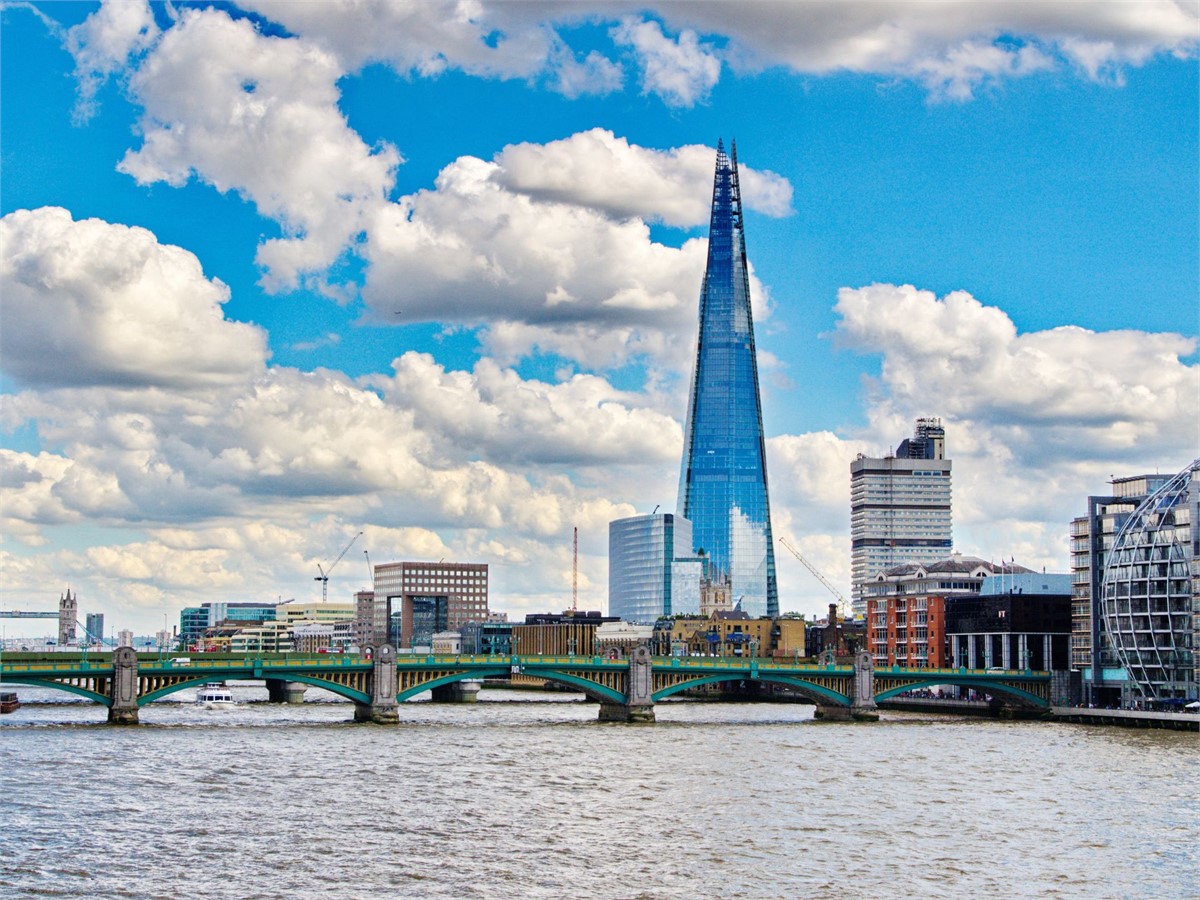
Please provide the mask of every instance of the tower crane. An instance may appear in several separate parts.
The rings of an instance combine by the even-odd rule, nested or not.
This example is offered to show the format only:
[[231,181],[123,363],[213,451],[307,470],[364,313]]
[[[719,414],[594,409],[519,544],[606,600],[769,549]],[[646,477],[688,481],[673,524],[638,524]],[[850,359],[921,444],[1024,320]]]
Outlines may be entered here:
[[323,569],[319,563],[317,565],[318,569],[321,574],[313,579],[322,583],[322,603],[326,602],[327,598],[327,588],[329,576],[333,569],[338,563],[343,558],[350,548],[363,533],[361,530],[351,540],[332,563],[328,565],[328,569]]
[[779,537],[779,542],[807,568],[837,600],[838,610],[844,620],[847,616],[848,604],[843,595],[785,538]]

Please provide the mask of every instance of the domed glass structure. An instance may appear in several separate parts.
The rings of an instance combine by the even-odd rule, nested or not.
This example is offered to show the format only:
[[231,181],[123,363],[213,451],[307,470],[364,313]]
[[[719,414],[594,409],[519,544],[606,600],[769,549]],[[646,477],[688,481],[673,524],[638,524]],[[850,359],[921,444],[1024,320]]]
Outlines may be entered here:
[[1127,672],[1136,693],[1144,699],[1156,701],[1197,696],[1196,650],[1200,613],[1200,539],[1198,504],[1200,496],[1199,458],[1146,499],[1117,531],[1105,564],[1100,607],[1103,625],[1117,658]]

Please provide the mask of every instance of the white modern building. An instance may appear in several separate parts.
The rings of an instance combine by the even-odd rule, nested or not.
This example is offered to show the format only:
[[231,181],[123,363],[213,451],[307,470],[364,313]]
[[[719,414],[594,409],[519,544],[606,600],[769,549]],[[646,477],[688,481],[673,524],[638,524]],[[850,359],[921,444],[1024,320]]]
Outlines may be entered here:
[[878,573],[906,563],[929,564],[946,558],[952,549],[951,480],[952,461],[945,458],[945,433],[939,418],[917,419],[914,437],[903,441],[894,455],[876,459],[860,454],[851,464],[852,607],[855,617],[866,616],[866,587]]

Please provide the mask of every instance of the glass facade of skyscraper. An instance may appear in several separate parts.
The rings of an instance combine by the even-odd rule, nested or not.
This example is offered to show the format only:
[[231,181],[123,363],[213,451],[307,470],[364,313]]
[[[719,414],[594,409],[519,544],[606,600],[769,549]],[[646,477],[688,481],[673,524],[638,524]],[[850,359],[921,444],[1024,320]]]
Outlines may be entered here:
[[714,185],[707,264],[700,297],[700,327],[686,422],[677,511],[692,522],[694,551],[704,550],[711,578],[729,583],[732,600],[751,616],[778,615],[778,599],[769,506],[765,451],[735,146],[728,157],[719,142]]
[[[690,556],[692,537],[691,523],[684,518],[669,513],[637,516],[613,521],[609,526],[609,614],[628,622],[652,624],[661,616],[676,613],[672,601],[674,587],[672,569],[676,555]],[[699,569],[695,566],[696,584],[692,591],[698,599],[699,583]]]

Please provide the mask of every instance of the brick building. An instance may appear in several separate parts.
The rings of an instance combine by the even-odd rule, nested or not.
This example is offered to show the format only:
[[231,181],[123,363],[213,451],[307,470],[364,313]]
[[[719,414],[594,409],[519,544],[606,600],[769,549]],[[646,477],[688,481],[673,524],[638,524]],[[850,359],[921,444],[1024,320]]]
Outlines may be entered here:
[[868,647],[876,666],[926,667],[939,668],[951,665],[946,627],[946,603],[948,598],[977,594],[986,578],[1004,572],[1030,572],[1026,568],[1003,563],[998,565],[978,558],[955,553],[948,558],[928,565],[912,563],[894,567],[877,574],[867,586],[867,613]]

